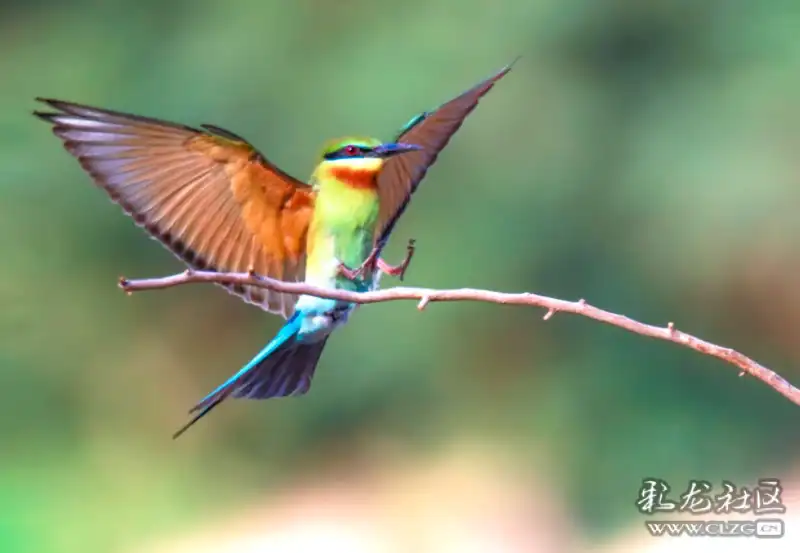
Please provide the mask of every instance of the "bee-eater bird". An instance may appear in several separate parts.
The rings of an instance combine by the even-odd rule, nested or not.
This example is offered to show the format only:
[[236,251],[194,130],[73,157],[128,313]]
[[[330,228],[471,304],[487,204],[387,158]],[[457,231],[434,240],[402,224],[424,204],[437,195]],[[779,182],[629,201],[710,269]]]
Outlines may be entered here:
[[[261,275],[291,282],[302,281],[318,287],[361,291],[375,288],[381,273],[402,277],[413,252],[413,240],[403,264],[391,266],[379,256],[395,225],[427,171],[480,99],[511,69],[511,65],[435,109],[412,118],[392,142],[385,143],[373,138],[350,137],[328,142],[307,184],[283,172],[242,137],[211,124],[198,128],[59,100],[38,98],[53,110],[34,114],[52,124],[53,131],[94,180],[140,226],[192,269],[225,272],[253,271]],[[303,295],[299,297],[246,285],[220,285],[246,301],[288,319],[279,332],[248,364],[190,409],[196,415],[173,436],[177,437],[227,397],[261,399],[306,394],[326,341],[334,329],[346,322],[355,304]]]

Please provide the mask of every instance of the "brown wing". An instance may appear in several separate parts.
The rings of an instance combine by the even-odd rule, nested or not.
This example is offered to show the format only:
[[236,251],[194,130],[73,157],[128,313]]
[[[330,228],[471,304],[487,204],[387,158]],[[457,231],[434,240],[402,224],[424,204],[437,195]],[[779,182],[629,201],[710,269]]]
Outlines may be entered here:
[[514,61],[496,74],[430,112],[422,113],[409,121],[394,141],[422,146],[421,150],[393,157],[385,163],[378,180],[381,204],[376,243],[381,248],[385,245],[394,226],[410,201],[411,196],[452,136],[461,126],[466,118],[475,108],[482,97],[493,88],[494,84],[510,71]]
[[[63,140],[65,147],[102,188],[143,228],[193,269],[242,272],[251,268],[260,274],[287,281],[302,280],[305,268],[305,241],[314,199],[311,187],[289,176],[270,163],[243,139],[225,130],[205,124],[207,132],[163,121],[49,99],[38,99],[57,111],[34,113],[52,124],[55,135]],[[287,317],[293,312],[296,297],[256,288],[232,285],[224,287],[248,302]]]

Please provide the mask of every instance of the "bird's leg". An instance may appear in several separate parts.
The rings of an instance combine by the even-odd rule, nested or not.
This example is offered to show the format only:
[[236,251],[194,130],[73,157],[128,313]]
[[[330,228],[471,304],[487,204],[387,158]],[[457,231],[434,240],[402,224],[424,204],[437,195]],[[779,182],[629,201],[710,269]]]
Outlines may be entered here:
[[404,278],[405,273],[410,263],[415,251],[415,239],[409,239],[407,246],[407,252],[406,256],[400,265],[396,266],[390,265],[381,258],[377,258],[377,267],[383,272],[392,276],[397,276],[402,281]]
[[379,251],[376,246],[371,252],[367,258],[359,267],[354,269],[348,267],[340,261],[338,269],[340,275],[349,280],[354,281],[359,278],[362,277],[363,273],[369,270],[374,270]]

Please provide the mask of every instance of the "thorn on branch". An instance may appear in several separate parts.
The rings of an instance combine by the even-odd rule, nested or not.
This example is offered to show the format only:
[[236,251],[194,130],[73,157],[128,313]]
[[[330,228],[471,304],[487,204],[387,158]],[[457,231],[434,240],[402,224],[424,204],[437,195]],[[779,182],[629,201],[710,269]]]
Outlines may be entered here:
[[547,321],[556,313],[556,309],[552,308],[550,308],[543,317],[543,321]]
[[673,322],[668,322],[667,326],[667,330],[670,335],[673,336],[674,336],[676,332],[675,330],[675,326]]

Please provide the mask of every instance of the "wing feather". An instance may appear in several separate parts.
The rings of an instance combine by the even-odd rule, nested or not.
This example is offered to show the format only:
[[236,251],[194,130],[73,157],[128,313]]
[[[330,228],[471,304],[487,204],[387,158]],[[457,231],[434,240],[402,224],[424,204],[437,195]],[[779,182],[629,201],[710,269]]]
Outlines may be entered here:
[[380,248],[384,247],[397,221],[403,213],[419,184],[453,135],[461,126],[466,118],[475,108],[482,97],[504,76],[509,72],[515,62],[513,62],[494,75],[430,112],[423,113],[410,120],[396,138],[395,142],[417,144],[424,149],[391,158],[385,163],[378,180],[381,203],[378,226],[376,233],[376,244]]
[[[34,113],[52,124],[54,132],[99,186],[142,227],[188,265],[194,269],[243,272],[251,268],[263,275],[289,281],[303,280],[305,268],[305,240],[315,197],[310,186],[291,177],[269,162],[241,137],[213,125],[206,125],[200,130],[164,121],[50,99],[39,99],[55,111]],[[252,287],[225,285],[228,290],[248,302],[287,317],[293,312],[296,297]]]

